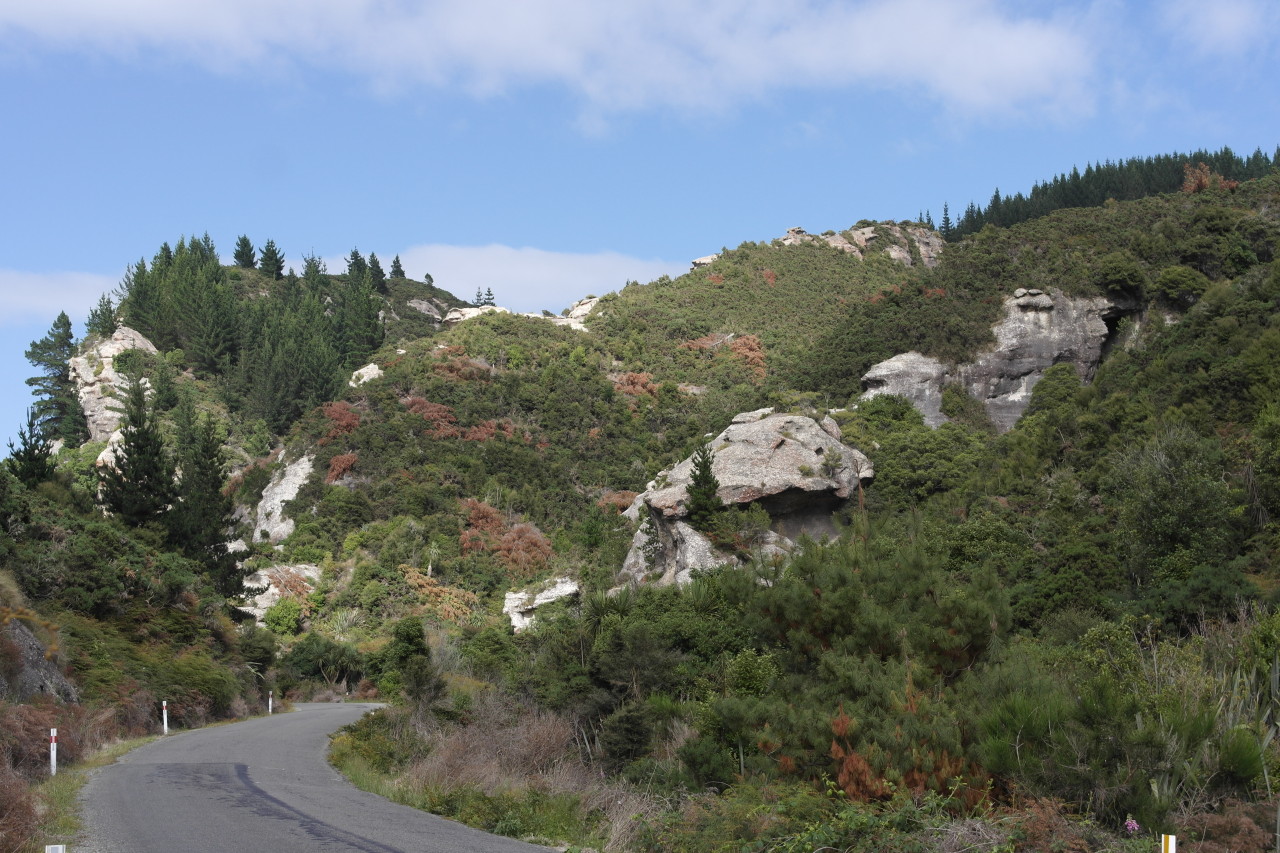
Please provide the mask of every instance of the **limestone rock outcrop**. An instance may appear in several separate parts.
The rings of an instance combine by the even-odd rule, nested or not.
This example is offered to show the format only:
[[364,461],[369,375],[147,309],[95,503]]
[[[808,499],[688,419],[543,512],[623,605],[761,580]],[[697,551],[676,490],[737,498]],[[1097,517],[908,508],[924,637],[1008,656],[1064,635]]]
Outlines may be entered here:
[[244,584],[246,588],[264,590],[251,598],[247,598],[244,605],[241,609],[249,613],[261,624],[267,610],[284,597],[303,598],[314,588],[321,575],[321,568],[313,564],[277,564],[258,571],[246,577]]
[[922,225],[886,222],[858,228],[852,228],[842,232],[813,235],[798,227],[791,228],[777,242],[783,245],[798,245],[806,243],[824,243],[838,250],[861,258],[872,252],[882,252],[894,260],[907,266],[914,265],[912,246],[916,249],[924,266],[932,268],[936,266],[945,242],[939,233]]
[[[314,455],[304,455],[277,470],[264,490],[252,518],[248,518],[241,508],[236,520],[250,522],[250,536],[257,541],[269,541],[274,546],[292,534],[295,523],[284,515],[284,504],[294,499],[311,474],[314,466]],[[238,540],[227,545],[234,552],[247,551],[247,545],[242,541]]]
[[351,378],[348,383],[348,387],[357,387],[367,382],[380,377],[384,374],[382,370],[376,363],[370,363],[354,371]]
[[426,315],[438,324],[440,323],[449,310],[446,304],[436,299],[411,299],[406,302],[407,307]]
[[515,632],[523,631],[532,625],[538,608],[555,601],[578,595],[580,591],[579,585],[572,578],[562,577],[553,579],[539,586],[506,593],[504,599],[503,613],[508,616]]
[[587,331],[585,321],[599,301],[599,297],[589,296],[574,303],[563,316],[531,312],[519,313],[500,306],[485,306],[470,308],[453,308],[445,315],[442,321],[443,327],[451,327],[468,320],[491,313],[510,314],[514,313],[518,316],[545,321],[560,326],[565,326],[580,331]]
[[69,359],[70,376],[76,383],[80,404],[85,413],[91,442],[107,441],[118,428],[122,419],[120,406],[128,381],[115,370],[115,358],[124,352],[135,349],[151,354],[157,354],[157,348],[138,331],[121,325],[110,338],[95,341],[84,353]]
[[863,399],[890,393],[908,398],[932,427],[948,420],[941,412],[942,388],[954,384],[983,403],[990,418],[1000,432],[1008,431],[1022,414],[1030,400],[1032,389],[1049,366],[1065,362],[1073,364],[1084,382],[1093,378],[1117,319],[1136,310],[1138,306],[1101,297],[1070,298],[1057,289],[1047,292],[1020,288],[1004,301],[1004,317],[993,329],[997,345],[968,363],[952,366],[916,352],[903,353],[873,366],[862,378]]
[[[774,413],[771,408],[736,415],[731,425],[709,443],[713,453],[712,472],[719,483],[718,496],[728,506],[758,504],[769,516],[769,527],[754,545],[767,553],[784,553],[802,534],[820,538],[836,534],[834,516],[875,476],[872,464],[864,454],[841,443],[837,425],[828,417],[821,422],[801,415]],[[622,568],[622,583],[652,582],[663,584],[688,582],[691,571],[737,561],[733,555],[720,550],[709,538],[688,524],[688,488],[692,479],[693,463],[691,457],[660,474],[623,514],[640,525]]]

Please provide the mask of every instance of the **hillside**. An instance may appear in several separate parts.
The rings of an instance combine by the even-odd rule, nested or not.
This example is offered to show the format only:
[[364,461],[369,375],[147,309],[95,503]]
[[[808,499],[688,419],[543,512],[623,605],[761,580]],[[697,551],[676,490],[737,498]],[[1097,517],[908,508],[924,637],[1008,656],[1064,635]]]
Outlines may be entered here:
[[[1280,510],[1280,174],[1052,214],[948,243],[917,223],[859,223],[845,231],[742,244],[681,275],[603,295],[583,330],[497,312],[450,325],[440,321],[464,300],[353,254],[341,275],[308,258],[298,276],[264,260],[224,267],[208,237],[165,246],[126,278],[123,304],[101,304],[81,342],[56,323],[41,348],[49,400],[1,472],[0,605],[30,623],[79,691],[79,704],[35,700],[9,686],[5,731],[59,724],[85,743],[153,726],[157,698],[175,699],[182,726],[262,711],[266,690],[297,698],[353,692],[397,705],[338,738],[335,759],[399,798],[507,834],[561,839],[612,850],[705,850],[729,840],[745,849],[945,849],[968,831],[975,849],[1139,849],[1124,822],[1258,851],[1271,842],[1258,802],[1275,811],[1277,527]],[[869,367],[912,350],[956,372],[998,341],[993,329],[1017,292],[1123,308],[1093,363],[1065,355],[1036,370],[1007,432],[956,380],[943,382],[939,427],[897,395],[859,400]],[[730,485],[726,447],[768,408],[796,419],[764,445],[805,444],[811,463],[790,463],[772,503],[749,467]],[[76,419],[85,382],[57,367],[78,351],[124,421],[119,435]],[[502,611],[505,594],[556,580],[578,592],[541,608],[520,634]],[[651,568],[697,539],[707,561],[668,587]],[[13,752],[0,783],[38,776],[40,756]],[[155,346],[110,350],[123,325]],[[858,450],[875,477],[839,473]],[[6,686],[24,667],[4,644]],[[121,474],[98,475],[105,451]],[[51,458],[44,437],[66,442]]]

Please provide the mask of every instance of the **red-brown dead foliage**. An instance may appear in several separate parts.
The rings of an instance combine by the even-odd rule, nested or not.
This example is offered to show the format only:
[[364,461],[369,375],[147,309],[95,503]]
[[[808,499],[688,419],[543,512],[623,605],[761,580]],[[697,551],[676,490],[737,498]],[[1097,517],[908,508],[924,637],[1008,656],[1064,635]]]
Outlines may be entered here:
[[353,468],[358,458],[358,454],[354,453],[347,453],[334,456],[330,461],[325,483],[332,484],[345,475]]
[[613,384],[617,392],[633,397],[648,396],[657,398],[658,386],[654,383],[652,374],[645,372],[628,372],[621,374],[614,379]]
[[1218,173],[1212,172],[1207,164],[1202,162],[1193,167],[1189,162],[1183,164],[1184,180],[1181,190],[1185,193],[1192,194],[1211,188],[1219,188],[1229,190],[1234,190],[1240,185],[1238,181],[1227,179]]
[[499,546],[502,536],[507,528],[502,516],[496,508],[475,499],[467,498],[462,501],[462,507],[468,514],[468,525],[459,538],[462,553],[467,554],[479,551],[493,551]]
[[597,506],[603,509],[612,509],[616,512],[621,512],[630,506],[635,500],[637,493],[629,490],[621,490],[604,493],[597,501]]
[[326,402],[322,407],[322,411],[330,424],[330,429],[320,443],[326,443],[341,435],[353,433],[358,427],[361,421],[359,413],[354,410],[350,404],[344,401]]
[[704,351],[716,349],[724,345],[732,336],[721,333],[713,333],[692,340],[686,341],[680,344],[678,348],[696,351]]
[[446,405],[432,402],[420,397],[412,396],[404,399],[403,404],[407,410],[415,414],[422,416],[427,423],[430,437],[437,439],[456,438],[461,434],[457,424],[457,418],[453,409]]
[[754,335],[744,335],[733,340],[730,344],[730,351],[747,366],[758,381],[763,380],[767,374],[765,353],[762,345],[758,337]]
[[484,361],[459,355],[448,358],[435,364],[432,369],[437,375],[457,381],[486,381],[491,378],[493,368]]
[[777,277],[776,273],[770,269],[764,269],[762,272],[762,276],[766,283],[771,287],[775,286]]
[[725,279],[723,275],[716,273],[712,273],[707,276],[707,281],[714,284],[720,284],[724,283]]
[[0,767],[0,853],[14,853],[26,849],[38,826],[38,814],[35,796],[26,783],[20,776],[4,767]]
[[1246,803],[1235,800],[1227,800],[1218,812],[1196,814],[1181,822],[1178,833],[1181,847],[1189,853],[1266,853],[1273,849],[1273,832],[1269,829],[1276,813],[1276,803]]
[[544,534],[531,524],[521,523],[513,526],[502,536],[499,546],[499,557],[512,575],[519,578],[530,578],[544,569],[552,554],[551,544]]

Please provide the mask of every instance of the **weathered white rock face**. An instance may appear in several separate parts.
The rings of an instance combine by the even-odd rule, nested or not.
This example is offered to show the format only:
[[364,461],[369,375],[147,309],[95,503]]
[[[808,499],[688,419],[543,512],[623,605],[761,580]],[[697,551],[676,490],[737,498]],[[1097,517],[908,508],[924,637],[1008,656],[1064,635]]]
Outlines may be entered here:
[[311,474],[314,466],[314,455],[305,455],[287,465],[275,474],[264,490],[256,511],[250,535],[256,540],[266,539],[274,545],[286,538],[293,532],[295,522],[284,515],[284,504],[294,499]]
[[107,441],[117,429],[122,419],[119,405],[128,381],[115,370],[115,357],[134,348],[154,355],[158,350],[145,336],[133,329],[121,326],[110,338],[99,341],[84,353],[69,359],[70,376],[76,383],[80,404],[85,413],[89,429],[89,442]]
[[499,313],[506,314],[511,313],[508,309],[498,306],[485,306],[470,308],[453,308],[443,317],[442,326],[451,327],[461,322],[491,313]]
[[288,596],[302,598],[312,590],[321,575],[321,568],[313,564],[278,564],[251,574],[245,579],[244,586],[250,588],[264,588],[263,592],[247,600],[242,609],[252,614],[260,624],[267,610],[281,599]]
[[513,628],[517,632],[523,631],[533,624],[536,610],[543,605],[565,598],[578,595],[580,591],[579,585],[572,578],[563,577],[554,579],[542,585],[505,594],[503,612],[510,618]]
[[382,370],[376,363],[371,363],[354,371],[351,378],[348,383],[349,387],[357,387],[367,382],[380,377],[384,374]]
[[[800,415],[776,414],[769,408],[737,415],[729,427],[710,442],[713,453],[712,471],[720,485],[717,494],[727,506],[757,503],[769,513],[771,530],[756,544],[768,552],[785,552],[803,533],[819,538],[835,534],[834,514],[874,476],[872,464],[864,454],[841,443],[837,426],[828,418],[822,423]],[[662,473],[624,514],[641,524],[621,570],[626,582],[685,583],[693,570],[736,562],[734,556],[719,551],[709,539],[685,522],[693,465],[691,457]]]
[[989,417],[1001,432],[1009,430],[1027,407],[1034,386],[1047,368],[1062,361],[1074,364],[1083,381],[1089,381],[1096,370],[1111,331],[1107,323],[1135,310],[1136,306],[1114,302],[1104,297],[1072,298],[1055,289],[1048,294],[1039,289],[1019,289],[1004,301],[1005,316],[993,329],[997,345],[990,351],[979,355],[973,362],[950,367],[936,360],[911,351],[873,366],[863,377],[864,399],[888,393],[906,397],[920,410],[929,426],[936,426],[947,419],[940,411],[943,386],[953,383],[984,403]]
[[557,316],[544,313],[526,312],[522,313],[512,312],[508,309],[500,306],[486,306],[474,308],[453,308],[445,315],[442,321],[443,326],[451,327],[468,320],[491,313],[514,314],[519,316],[550,322],[554,325],[565,326],[581,331],[587,331],[585,321],[599,301],[599,297],[591,296],[575,302],[569,309],[565,316]]
[[718,253],[713,254],[696,258],[691,261],[691,270],[696,270],[710,265],[721,256]]
[[438,300],[418,299],[407,300],[406,306],[428,316],[438,324],[448,311],[447,306]]
[[813,235],[798,227],[791,228],[776,242],[786,245],[820,242],[860,258],[871,252],[881,252],[907,266],[913,266],[914,260],[911,250],[912,245],[918,250],[922,263],[927,267],[935,267],[945,244],[939,233],[921,225],[901,225],[890,221],[873,226],[849,229],[844,232],[820,235]]

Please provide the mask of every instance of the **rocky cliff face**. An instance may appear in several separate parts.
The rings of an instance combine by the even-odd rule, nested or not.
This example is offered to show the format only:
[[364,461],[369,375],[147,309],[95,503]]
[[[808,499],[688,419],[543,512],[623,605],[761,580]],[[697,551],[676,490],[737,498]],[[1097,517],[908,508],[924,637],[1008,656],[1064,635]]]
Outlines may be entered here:
[[919,253],[920,259],[925,267],[936,267],[945,242],[939,233],[921,225],[900,225],[891,222],[849,229],[843,232],[820,235],[813,235],[798,227],[790,228],[784,236],[777,241],[783,245],[796,245],[804,243],[824,243],[839,250],[861,258],[872,252],[881,252],[908,266],[914,265],[913,246]]
[[[727,506],[758,504],[769,514],[770,529],[757,544],[765,552],[785,552],[793,546],[794,540],[805,534],[819,538],[835,534],[834,516],[875,476],[870,460],[859,451],[841,444],[838,426],[829,417],[820,422],[800,415],[777,414],[768,409],[738,415],[727,429],[711,441],[713,472],[720,485],[718,495]],[[688,487],[692,478],[693,463],[691,457],[662,473],[624,514],[640,524],[618,580],[622,583],[686,583],[693,570],[736,562],[736,557],[717,548],[707,537],[687,523]]]
[[1117,319],[1134,312],[1137,306],[1102,297],[1072,298],[1057,290],[1048,292],[1020,289],[1004,301],[1004,318],[993,328],[997,346],[969,363],[951,366],[916,352],[904,353],[873,366],[863,377],[864,399],[884,394],[901,395],[912,402],[932,427],[948,420],[941,412],[942,388],[954,384],[984,403],[989,416],[1001,433],[1011,428],[1025,410],[1035,384],[1050,365],[1066,362],[1073,364],[1085,382],[1093,378]]
[[37,696],[51,696],[69,702],[78,702],[78,692],[54,661],[50,660],[45,646],[25,624],[15,619],[0,627],[0,697],[7,697],[19,702],[26,702]]
[[136,349],[152,354],[157,353],[157,349],[145,336],[133,329],[121,326],[110,338],[96,342],[82,354],[69,360],[70,373],[77,386],[79,399],[88,423],[91,442],[108,441],[119,426],[123,413],[118,409],[127,380],[115,370],[115,358],[127,350]]
[[[578,331],[587,331],[585,321],[599,301],[599,297],[588,297],[574,303],[563,316],[557,316],[538,313],[519,313],[518,316],[541,320],[557,325],[572,328]],[[499,306],[483,306],[472,308],[454,308],[447,312],[441,322],[444,328],[451,327],[461,322],[490,313],[513,313],[509,309]]]

